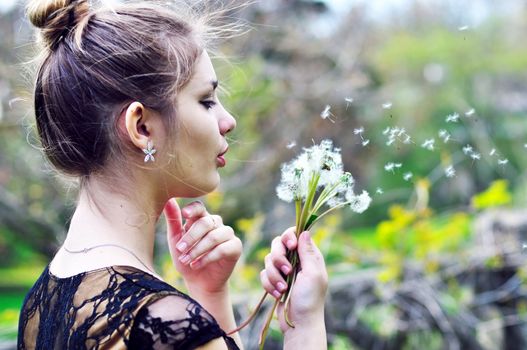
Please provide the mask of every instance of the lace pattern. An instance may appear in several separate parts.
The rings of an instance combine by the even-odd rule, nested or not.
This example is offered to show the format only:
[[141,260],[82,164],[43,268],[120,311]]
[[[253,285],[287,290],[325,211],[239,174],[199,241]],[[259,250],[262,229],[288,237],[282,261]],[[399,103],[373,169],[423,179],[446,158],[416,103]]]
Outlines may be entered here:
[[19,326],[18,349],[193,349],[217,338],[224,338],[228,349],[234,350],[238,349],[234,341],[225,334],[213,317],[194,300],[171,286],[136,268],[125,266],[115,266],[84,273],[66,278],[58,278],[52,275],[47,267],[26,297],[20,316]]

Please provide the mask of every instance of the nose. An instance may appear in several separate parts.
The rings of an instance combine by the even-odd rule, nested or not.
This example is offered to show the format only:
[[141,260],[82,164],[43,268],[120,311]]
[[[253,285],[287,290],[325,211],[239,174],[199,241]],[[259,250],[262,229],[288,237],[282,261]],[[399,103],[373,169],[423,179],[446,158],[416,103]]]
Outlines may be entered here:
[[220,116],[218,122],[220,134],[223,136],[234,129],[236,126],[236,121],[234,117],[227,111],[222,107],[223,111],[221,112],[223,112]]

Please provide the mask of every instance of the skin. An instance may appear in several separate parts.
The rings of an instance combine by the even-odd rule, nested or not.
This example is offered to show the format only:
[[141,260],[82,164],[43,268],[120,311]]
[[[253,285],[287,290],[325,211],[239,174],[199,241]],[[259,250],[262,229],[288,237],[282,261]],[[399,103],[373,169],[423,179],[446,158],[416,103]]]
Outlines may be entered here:
[[[90,179],[90,195],[82,190],[63,245],[73,251],[102,244],[117,244],[132,251],[146,267],[127,251],[113,247],[101,247],[82,254],[69,254],[63,248],[59,250],[50,265],[50,272],[59,277],[66,277],[103,267],[118,265],[132,266],[163,279],[154,271],[153,254],[156,222],[164,212],[167,225],[167,242],[174,266],[181,274],[191,295],[215,317],[222,329],[229,330],[236,328],[229,292],[228,280],[242,252],[242,245],[232,228],[224,225],[221,216],[210,214],[201,202],[197,201],[180,208],[175,198],[200,196],[215,189],[220,181],[217,156],[227,148],[226,134],[237,126],[234,118],[223,108],[215,93],[217,78],[208,54],[204,52],[196,63],[193,77],[179,92],[177,98],[177,116],[180,126],[174,141],[168,138],[162,117],[136,101],[129,104],[119,120],[118,126],[128,141],[136,147],[137,153],[125,161],[137,163],[132,175],[135,183],[133,198],[111,190],[103,179],[96,177]],[[286,337],[284,348],[297,349],[295,341],[306,340],[316,332],[317,338],[323,338],[323,347],[315,340],[313,349],[323,349],[325,345],[325,330],[323,322],[323,306],[327,280],[323,258],[311,240],[297,240],[292,230],[288,230],[279,239],[275,239],[261,276],[263,287],[276,297],[285,291],[282,286],[285,282],[278,271],[292,270],[285,256],[285,247],[293,249],[298,247],[302,264],[306,268],[299,274],[291,305],[291,319],[298,322],[298,328],[289,329],[281,322]],[[150,139],[157,150],[155,163],[143,163],[144,150]],[[219,338],[205,345],[202,349],[226,349],[225,343]],[[243,349],[238,333],[232,336]],[[93,205],[92,198],[97,200],[98,206]]]

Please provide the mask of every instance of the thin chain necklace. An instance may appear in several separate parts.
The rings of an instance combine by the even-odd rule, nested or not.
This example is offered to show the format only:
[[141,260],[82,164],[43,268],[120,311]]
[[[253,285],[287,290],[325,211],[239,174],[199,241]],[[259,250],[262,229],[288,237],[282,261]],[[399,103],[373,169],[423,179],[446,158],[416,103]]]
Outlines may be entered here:
[[80,249],[82,250],[72,250],[68,249],[65,245],[62,246],[65,251],[72,254],[83,253],[85,254],[94,249],[102,247],[116,247],[124,250],[133,255],[146,269],[152,273],[152,274],[157,275],[157,274],[148,267],[147,266],[133,251],[125,247],[115,244],[110,244],[112,243],[108,244],[102,244],[86,248]]

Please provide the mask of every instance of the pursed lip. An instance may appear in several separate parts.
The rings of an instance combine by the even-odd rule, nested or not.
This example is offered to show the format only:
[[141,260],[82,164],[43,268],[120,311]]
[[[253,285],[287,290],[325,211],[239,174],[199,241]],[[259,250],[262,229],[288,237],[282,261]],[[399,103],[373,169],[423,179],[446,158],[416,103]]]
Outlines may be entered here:
[[217,165],[219,167],[224,167],[226,164],[226,160],[224,156],[227,152],[228,150],[228,146],[227,145],[223,152],[219,153],[216,159]]
[[224,150],[224,151],[219,154],[218,153],[218,157],[223,156],[226,154],[229,148],[228,145],[227,145]]

